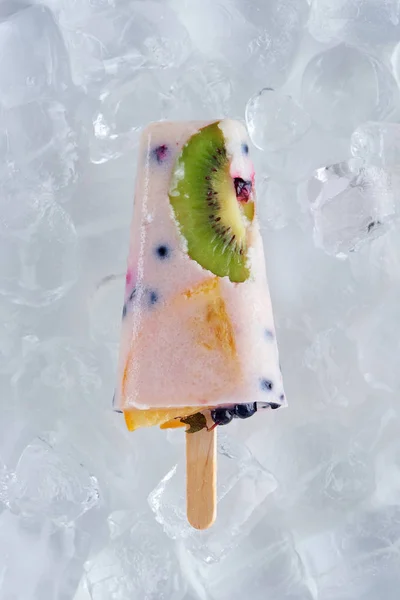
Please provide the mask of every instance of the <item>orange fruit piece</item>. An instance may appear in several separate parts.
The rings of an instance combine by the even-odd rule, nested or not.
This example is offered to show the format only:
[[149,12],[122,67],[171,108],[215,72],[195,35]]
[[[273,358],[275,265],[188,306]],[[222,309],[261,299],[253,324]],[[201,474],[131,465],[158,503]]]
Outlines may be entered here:
[[186,425],[180,422],[179,417],[183,418],[197,412],[203,411],[206,407],[202,407],[184,407],[160,409],[151,409],[145,410],[133,408],[124,411],[125,422],[129,431],[133,431],[142,427],[150,427],[158,425],[163,429],[182,427]]

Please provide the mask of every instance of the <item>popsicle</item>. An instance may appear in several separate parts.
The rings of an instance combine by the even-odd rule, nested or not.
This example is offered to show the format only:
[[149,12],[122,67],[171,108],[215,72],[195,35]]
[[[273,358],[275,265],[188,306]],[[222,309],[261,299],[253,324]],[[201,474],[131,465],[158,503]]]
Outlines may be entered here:
[[275,409],[286,404],[281,375],[270,296],[266,275],[263,247],[257,219],[254,169],[250,156],[247,132],[241,122],[225,119],[211,122],[159,122],[148,125],[141,138],[123,311],[117,388],[114,398],[114,409],[124,412],[128,429],[154,425],[169,427],[186,425],[192,431],[228,423],[234,418],[247,418],[261,409]]

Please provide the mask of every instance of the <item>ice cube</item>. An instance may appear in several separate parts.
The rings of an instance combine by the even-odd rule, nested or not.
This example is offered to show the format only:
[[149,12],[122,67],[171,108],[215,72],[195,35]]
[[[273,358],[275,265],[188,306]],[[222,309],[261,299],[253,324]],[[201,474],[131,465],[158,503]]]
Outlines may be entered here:
[[[179,573],[178,564],[174,549],[174,545],[164,534],[150,514],[131,513],[126,520],[127,527],[121,530],[121,523],[117,524],[117,531],[113,535],[111,542],[99,553],[86,562],[85,567],[90,596],[92,600],[101,600],[135,598],[146,598],[146,600],[157,600],[162,599],[180,600],[184,597],[186,590],[186,584]],[[110,518],[111,523],[114,518],[113,513]]]
[[19,304],[25,304],[31,306],[41,306],[50,304],[67,293],[76,281],[78,274],[78,246],[76,230],[69,215],[60,206],[45,199],[44,206],[39,209],[40,213],[36,220],[26,225],[23,231],[11,231],[3,235],[1,241],[0,280],[0,292]]
[[400,41],[395,47],[391,56],[391,64],[392,70],[398,85],[399,85],[400,79]]
[[249,536],[242,541],[243,542],[218,564],[202,565],[196,565],[198,570],[198,581],[202,586],[201,590],[203,594],[199,593],[200,598],[216,600],[229,600],[240,597],[242,593],[253,600],[261,600],[270,597],[280,600],[310,600],[314,597],[312,585],[308,583],[302,562],[298,555],[291,535],[284,529],[280,523],[279,513],[271,511],[258,523]]
[[[299,52],[309,8],[305,0],[271,0],[267,2],[260,0],[250,3],[245,0],[233,0],[227,9],[231,15],[235,11],[240,17],[234,46],[227,40],[223,49],[223,57],[221,61],[225,60],[227,64],[227,73],[231,79],[233,110],[232,114],[241,115],[244,111],[249,98],[258,94],[261,87],[279,89],[286,81],[295,66],[295,59]],[[233,54],[240,49],[241,53],[239,59]],[[213,61],[216,55],[212,54]]]
[[90,3],[86,3],[86,10],[82,12],[70,9],[62,12],[60,16],[61,25],[70,54],[72,73],[74,82],[87,88],[99,83],[127,77],[141,67],[150,68],[158,68],[179,67],[192,50],[188,33],[168,4],[150,0],[146,2],[135,1],[114,5],[107,3],[95,6]]
[[57,198],[62,200],[66,194],[66,187],[70,195],[72,191],[72,185],[76,182],[78,155],[77,148],[78,134],[71,122],[71,116],[62,104],[56,102],[34,102],[8,110],[0,111],[0,127],[3,128],[4,144],[0,144],[0,154],[3,165],[3,186],[12,193],[21,192],[25,186],[40,193],[44,191],[57,194]]
[[323,531],[298,543],[297,548],[311,577],[314,578],[319,597],[328,600],[349,600],[353,598],[361,598],[371,600],[384,596],[390,600],[395,600],[397,587],[399,583],[399,570],[400,562],[397,549],[400,531],[400,518],[398,506],[383,505],[372,509],[368,508],[354,513],[345,520],[343,524],[332,530]]
[[[332,327],[332,323],[338,324],[346,323],[350,313],[359,305],[359,299],[352,281],[350,268],[347,261],[340,261],[315,248],[312,237],[312,223],[300,227],[298,223],[291,222],[285,228],[278,230],[270,230],[263,237],[265,246],[269,281],[274,294],[274,312],[278,327],[277,334],[280,346],[284,381],[289,383],[296,398],[301,397],[309,404],[311,400],[318,404],[321,392],[318,388],[306,389],[311,378],[309,369],[304,371],[304,353],[317,332]],[[286,390],[289,399],[292,395]]]
[[311,59],[304,72],[302,84],[302,94],[303,106],[320,126],[330,131],[337,131],[343,134],[348,134],[364,121],[373,120],[384,120],[394,109],[398,102],[398,91],[391,73],[383,63],[373,56],[351,46],[341,44],[316,55]]
[[[79,341],[73,338],[53,336],[50,340],[42,342],[32,337],[24,338],[23,359],[13,377],[13,384],[18,402],[26,402],[26,409],[30,403],[32,412],[35,406],[43,405],[49,408],[53,405],[53,416],[57,410],[61,411],[82,405],[86,408],[90,407],[89,402],[95,398],[98,408],[101,401],[100,393],[104,383],[103,379],[106,373],[103,357],[96,347],[85,341]],[[57,394],[57,403],[54,407],[53,398]]]
[[[106,490],[108,503],[119,508],[146,506],[147,496],[165,472],[176,462],[177,451],[169,444],[159,448],[165,435],[157,429],[137,431],[133,436],[126,428],[123,416],[112,411],[112,401],[115,383],[115,360],[110,359],[107,350],[90,342],[77,333],[74,337],[56,337],[53,332],[51,339],[42,342],[25,339],[25,352],[19,368],[13,378],[13,391],[7,395],[7,407],[12,397],[12,405],[19,418],[16,424],[17,432],[22,428],[23,440],[17,441],[22,436],[10,429],[8,454],[16,455],[13,464],[17,461],[24,448],[37,436],[43,437],[45,431],[54,431],[54,444],[61,444],[63,449],[66,440],[89,472],[96,477],[102,490]],[[75,326],[76,315],[72,306],[70,330]],[[26,433],[25,414],[29,414],[29,429]],[[57,318],[48,330],[57,329]],[[65,320],[67,316],[65,309],[61,314]],[[7,431],[3,434],[0,428],[0,439]]]
[[361,44],[374,45],[398,40],[400,33],[399,23],[400,11],[397,0],[388,0],[383,3],[379,0],[313,0],[309,23],[309,30],[314,37],[322,42],[346,41],[355,45]]
[[20,308],[11,303],[9,300],[2,298],[0,300],[0,373],[6,373],[13,374],[18,366],[19,362],[21,329],[22,314]]
[[23,451],[16,466],[13,484],[8,491],[7,503],[13,510],[27,516],[33,516],[47,517],[60,524],[67,524],[79,517],[84,513],[97,505],[100,501],[100,492],[97,480],[86,469],[68,450],[52,443],[52,437],[50,433],[44,438],[35,438]]
[[178,73],[171,85],[166,96],[166,116],[170,119],[211,119],[230,115],[232,103],[232,85],[229,72],[221,61],[209,61],[197,55],[192,55]]
[[390,169],[398,167],[400,160],[400,125],[396,123],[381,122],[367,122],[356,129],[353,133],[351,139],[351,151],[353,156],[363,159],[370,164]]
[[371,239],[383,234],[387,229],[388,225],[396,216],[398,209],[396,205],[396,199],[399,182],[397,177],[381,168],[367,165],[358,162],[351,161],[317,170],[314,179],[310,181],[309,193],[312,201],[311,210],[314,220],[314,239],[316,244],[330,254],[342,257],[355,250],[362,244]]
[[248,80],[247,87],[257,80],[257,88],[249,91],[254,94],[262,81],[266,87],[277,87],[282,85],[286,80],[290,72],[300,45],[304,29],[308,16],[309,8],[305,0],[273,0],[266,2],[259,0],[250,3],[245,0],[239,0],[237,3],[241,11],[257,29],[257,37],[250,42],[251,57],[245,66],[243,72],[235,77],[244,83]]
[[352,406],[365,401],[366,390],[361,375],[356,367],[357,355],[357,350],[355,346],[341,328],[335,327],[318,333],[304,355],[305,364],[316,373],[321,385],[323,396],[322,401],[328,405],[341,406]]
[[73,595],[73,600],[91,600],[89,591],[87,581],[86,575],[84,575],[81,580],[74,596]]
[[168,4],[151,0],[144,3],[140,1],[129,2],[129,17],[124,32],[124,39],[130,39],[135,42],[144,58],[144,66],[165,68],[170,67],[178,67],[186,60],[192,49],[191,44],[187,30],[182,25],[178,17]]
[[[42,197],[48,194],[43,194],[39,197],[34,193],[29,190],[23,191],[23,189],[15,189],[16,179],[12,179],[9,175],[0,170],[0,176],[4,185],[0,199],[0,208],[1,212],[0,223],[0,231],[10,234],[21,233],[25,231],[36,221],[41,219],[45,210],[47,203]],[[17,183],[17,188],[21,187]]]
[[383,446],[382,444],[376,455],[376,473],[377,487],[375,496],[378,503],[382,504],[389,503],[393,505],[398,505],[400,497],[400,444],[398,439],[399,423],[395,421],[392,425],[392,435],[388,435]]
[[255,455],[266,468],[278,478],[279,485],[274,495],[274,501],[285,514],[285,522],[296,529],[302,536],[323,527],[327,520],[332,523],[340,520],[343,512],[354,508],[370,497],[375,489],[375,479],[373,466],[369,454],[369,449],[355,443],[354,431],[340,425],[331,408],[330,416],[321,421],[320,415],[318,420],[307,421],[302,415],[301,408],[295,419],[289,415],[283,424],[279,421],[268,427],[268,431],[262,430],[253,435],[249,443]]
[[49,520],[36,520],[15,515],[6,510],[0,514],[0,555],[1,559],[0,578],[0,593],[3,598],[17,598],[21,600],[47,600],[51,598],[71,598],[78,584],[82,571],[82,567],[89,550],[90,538],[72,526],[66,527],[57,527]]
[[265,88],[249,100],[246,107],[246,122],[252,142],[260,149],[269,151],[280,150],[288,147],[301,138],[309,128],[311,123],[309,115],[299,106],[293,98],[273,90],[269,88]]
[[315,126],[311,126],[302,137],[286,148],[280,150],[265,152],[263,154],[263,161],[269,173],[273,178],[292,183],[296,183],[301,182],[307,179],[312,175],[313,171],[327,164],[332,164],[347,159],[349,155],[348,140],[340,137],[337,132],[328,133],[319,127]]
[[396,356],[400,349],[400,339],[397,329],[400,315],[396,288],[392,290],[381,296],[381,300],[369,311],[363,315],[357,325],[355,335],[358,345],[358,354],[360,368],[366,380],[371,386],[395,393],[400,382],[400,374],[396,366]]
[[277,484],[275,478],[254,459],[246,446],[220,435],[219,444],[217,490],[218,503],[217,508],[218,518],[211,530],[199,532],[195,530],[187,523],[184,479],[185,475],[185,465],[183,461],[174,466],[149,496],[149,502],[158,522],[162,524],[165,532],[173,539],[184,539],[186,548],[195,556],[206,562],[214,562],[219,560],[241,541],[251,528],[254,522],[252,518],[256,510],[275,489]]
[[373,240],[368,245],[364,245],[357,253],[352,253],[350,257],[350,263],[353,276],[364,291],[365,295],[365,299],[370,301],[371,297],[368,292],[372,292],[372,296],[379,302],[382,289],[386,289],[394,284],[398,284],[400,280],[400,232],[397,220],[385,234]]
[[[53,13],[57,15],[57,19],[64,25],[68,24],[72,25],[80,22],[99,12],[105,11],[107,9],[126,4],[130,1],[128,0],[45,0],[45,4],[51,9]],[[41,0],[35,0],[38,3],[43,1]]]
[[[200,3],[194,3],[189,0],[172,0],[172,5],[180,19],[189,32],[191,38],[198,50],[210,59],[225,60],[227,64],[234,64],[236,68],[241,68],[250,55],[249,44],[257,35],[257,29],[244,18],[233,2],[225,0],[216,3],[211,0],[205,0]],[[235,44],[230,43],[235,38]]]
[[297,193],[296,186],[278,181],[266,177],[262,182],[257,184],[257,192],[258,214],[260,221],[261,229],[280,229],[286,226],[290,220],[300,219],[300,208],[297,202]]
[[[156,70],[139,70],[134,76],[122,81],[118,80],[114,85],[110,85],[101,93],[99,106],[92,118],[94,135],[91,145],[91,159],[96,164],[120,157],[123,153],[128,151],[138,143],[138,131],[142,128],[143,124],[155,120],[162,120],[165,114],[163,99],[163,73]],[[165,84],[164,95],[167,91],[169,84]],[[141,102],[145,96],[146,102]]]
[[[13,388],[13,405],[20,418],[29,413],[29,431],[24,434],[24,441],[18,444],[20,448],[15,463],[25,447],[36,437],[43,438],[46,431],[54,431],[54,444],[60,444],[64,448],[65,438],[79,455],[79,461],[86,465],[87,470],[103,482],[112,476],[110,471],[117,475],[125,460],[121,460],[121,447],[124,443],[124,434],[116,429],[111,407],[114,382],[114,371],[106,354],[84,340],[64,337],[58,338],[54,336],[46,342],[24,338],[23,355],[18,369],[12,378]],[[136,461],[135,453],[130,450],[126,454],[126,459],[132,466]],[[93,453],[91,443],[97,445],[97,452]],[[10,442],[12,448],[15,444],[13,433]]]
[[188,0],[173,0],[173,5],[180,18],[187,28],[197,48],[211,60],[224,60],[229,68],[234,69],[236,105],[241,108],[246,95],[255,93],[260,87],[260,81],[264,81],[266,86],[279,86],[285,81],[292,65],[300,40],[303,27],[307,18],[308,7],[305,1],[281,0],[272,0],[268,3],[257,1],[250,4],[241,0],[224,0],[217,3],[208,0],[196,5]]
[[23,6],[7,19],[0,22],[0,103],[7,108],[12,108],[32,101],[56,96],[62,94],[70,83],[68,59],[61,35],[50,10],[44,6],[37,5]]
[[[135,177],[128,178],[123,175],[136,164],[137,156],[137,147],[122,155],[118,160],[105,161],[100,165],[96,165],[91,162],[86,168],[85,177],[80,180],[73,198],[68,207],[69,208],[78,232],[81,244],[83,260],[87,271],[87,277],[91,284],[98,283],[105,276],[124,272],[126,268],[126,251],[129,240],[129,232],[125,224],[132,218],[132,199],[134,195]],[[114,201],[118,196],[118,202]]]

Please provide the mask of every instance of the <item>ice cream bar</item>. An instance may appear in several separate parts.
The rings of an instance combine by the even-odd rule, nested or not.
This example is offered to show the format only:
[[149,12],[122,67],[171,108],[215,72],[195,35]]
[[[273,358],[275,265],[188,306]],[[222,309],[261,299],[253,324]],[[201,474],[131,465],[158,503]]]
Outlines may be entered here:
[[235,417],[244,418],[262,408],[278,408],[286,403],[282,383],[270,296],[266,277],[264,255],[257,217],[254,169],[249,153],[249,144],[246,130],[240,122],[226,119],[212,122],[158,122],[147,127],[141,138],[123,311],[117,387],[113,407],[125,413],[128,427],[132,429],[142,425],[181,423],[185,417],[210,409],[215,423],[223,424]]

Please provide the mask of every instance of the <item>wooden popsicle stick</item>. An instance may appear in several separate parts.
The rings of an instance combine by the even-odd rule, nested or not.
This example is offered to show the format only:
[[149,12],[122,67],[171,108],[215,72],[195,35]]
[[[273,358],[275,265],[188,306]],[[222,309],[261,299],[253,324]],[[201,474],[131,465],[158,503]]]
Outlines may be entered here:
[[216,490],[216,459],[217,453],[216,449],[217,427],[210,431],[205,428],[195,433],[186,433],[186,473],[187,483],[186,487],[187,495],[187,517],[190,524],[195,528],[201,530],[207,529],[214,523],[216,516],[216,505],[217,501]]

